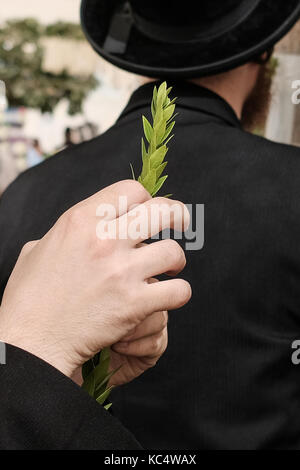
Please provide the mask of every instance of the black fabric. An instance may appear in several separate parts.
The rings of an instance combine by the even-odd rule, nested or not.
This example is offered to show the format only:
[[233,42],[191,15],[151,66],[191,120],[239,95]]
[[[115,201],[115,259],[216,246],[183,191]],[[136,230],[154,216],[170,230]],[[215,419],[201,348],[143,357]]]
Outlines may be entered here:
[[223,0],[221,3],[220,0],[199,0],[195,2],[194,0],[186,0],[184,4],[184,9],[182,2],[172,2],[172,8],[168,2],[161,2],[161,0],[152,0],[151,3],[144,0],[130,0],[133,10],[143,17],[156,22],[162,25],[186,26],[203,25],[208,21],[217,19],[230,12],[241,4],[243,0]]
[[[261,0],[253,0],[249,4],[248,0],[237,1],[238,5],[233,9],[228,12],[225,10],[222,15],[216,13],[211,19],[200,10],[191,15],[191,9],[187,7],[184,11],[185,14],[177,17],[177,22],[169,21],[169,18],[163,14],[159,16],[159,21],[150,20],[133,10],[132,13],[133,22],[136,29],[146,36],[153,40],[171,44],[187,44],[191,47],[192,43],[197,44],[202,41],[209,42],[213,39],[223,37],[227,34],[232,32],[238,25],[244,23],[251,15],[255,11]],[[184,19],[187,17],[191,20],[188,22]],[[151,6],[154,11],[155,5]],[[166,23],[160,24],[161,20]]]
[[[300,0],[277,0],[261,0],[253,12],[234,28],[224,34],[211,37],[207,35],[196,43],[182,42],[174,46],[173,42],[160,41],[152,39],[133,26],[127,45],[124,49],[124,53],[120,54],[105,50],[105,42],[109,33],[111,20],[116,6],[123,2],[115,0],[82,0],[82,24],[88,39],[97,52],[111,62],[120,67],[133,72],[152,77],[164,77],[179,78],[196,77],[221,72],[245,63],[272,46],[288,32],[300,17]],[[201,16],[202,3],[201,7],[188,8],[184,6],[181,27],[187,25],[187,17],[193,18]],[[161,14],[157,6],[156,11],[158,22],[165,22],[166,15]],[[155,7],[148,3],[146,10],[149,18],[149,11]],[[207,13],[212,13],[214,6],[210,6]],[[213,20],[209,19],[207,29],[211,26]],[[176,24],[175,20],[171,20],[169,25]],[[208,0],[204,5],[210,5]],[[214,19],[216,25],[218,20]]]
[[[283,448],[300,449],[300,369],[291,363],[291,343],[300,337],[300,149],[274,143],[243,131],[236,116],[228,104],[216,95],[194,85],[174,83],[173,96],[179,96],[176,136],[170,144],[168,173],[169,178],[162,194],[171,193],[183,202],[205,204],[205,245],[202,251],[187,252],[187,267],[183,276],[192,283],[193,299],[185,308],[170,314],[168,351],[155,368],[136,381],[115,391],[113,397],[115,413],[134,434],[145,448],[164,449],[256,449]],[[19,177],[3,196],[0,206],[0,263],[2,290],[24,242],[41,237],[66,209],[109,184],[131,176],[129,162],[133,163],[136,173],[140,168],[140,140],[142,133],[141,115],[149,112],[153,83],[138,89],[116,125],[103,135],[89,142],[65,151]]]
[[116,449],[125,450],[142,449],[133,436],[114,418],[70,380],[48,364],[36,357],[20,349],[6,344],[6,365],[0,365],[0,450],[112,450]]

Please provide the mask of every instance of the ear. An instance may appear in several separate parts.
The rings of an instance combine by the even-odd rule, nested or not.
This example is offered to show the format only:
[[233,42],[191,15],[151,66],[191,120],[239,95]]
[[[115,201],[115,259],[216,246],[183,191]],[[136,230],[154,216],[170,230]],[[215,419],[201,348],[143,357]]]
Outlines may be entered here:
[[262,54],[256,58],[255,59],[254,61],[259,64],[263,65],[269,62],[272,57],[274,50],[274,46],[267,51]]

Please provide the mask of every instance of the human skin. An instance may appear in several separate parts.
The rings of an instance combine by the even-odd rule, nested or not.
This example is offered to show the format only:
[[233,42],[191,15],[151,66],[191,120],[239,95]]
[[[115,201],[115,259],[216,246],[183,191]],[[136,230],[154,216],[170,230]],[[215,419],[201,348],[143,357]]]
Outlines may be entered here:
[[[113,385],[117,385],[131,380],[155,364],[167,345],[167,311],[183,306],[191,297],[191,286],[182,279],[172,279],[161,282],[148,281],[159,274],[168,273],[175,275],[185,267],[185,254],[176,241],[164,240],[148,245],[140,244],[152,236],[150,223],[146,228],[146,235],[136,238],[99,240],[96,236],[96,211],[100,204],[113,204],[116,209],[116,219],[109,222],[112,228],[126,227],[126,215],[131,222],[136,217],[130,209],[134,204],[143,208],[148,220],[162,206],[171,208],[174,201],[162,198],[153,199],[138,182],[124,181],[107,188],[67,211],[41,240],[29,243],[24,247],[6,288],[0,310],[0,340],[28,351],[52,365],[70,378],[74,378],[82,365],[104,347],[112,346],[112,365],[124,364]],[[189,218],[185,205],[178,203],[182,209],[182,221],[171,217],[166,227],[161,223],[159,229],[173,228],[181,223],[182,229],[188,228]],[[120,209],[118,204],[119,196],[127,196],[128,206]]]
[[[243,107],[247,99],[255,87],[261,66],[257,63],[252,61],[243,65],[222,73],[198,78],[190,79],[191,82],[197,85],[208,89],[222,97],[233,109],[238,117],[241,119]],[[149,83],[156,80],[144,77],[141,80],[141,84]],[[263,60],[266,54],[262,54],[262,58]]]

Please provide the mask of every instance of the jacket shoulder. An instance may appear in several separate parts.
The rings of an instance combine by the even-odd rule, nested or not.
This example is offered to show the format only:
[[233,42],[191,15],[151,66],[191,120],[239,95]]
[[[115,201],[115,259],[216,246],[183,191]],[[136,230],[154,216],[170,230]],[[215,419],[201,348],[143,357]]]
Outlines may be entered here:
[[282,157],[289,156],[292,158],[296,157],[300,158],[300,147],[294,146],[296,145],[282,143],[273,141],[267,138],[254,134],[242,131],[246,140],[254,146],[260,147],[262,151],[263,150],[272,151],[273,155],[277,155]]

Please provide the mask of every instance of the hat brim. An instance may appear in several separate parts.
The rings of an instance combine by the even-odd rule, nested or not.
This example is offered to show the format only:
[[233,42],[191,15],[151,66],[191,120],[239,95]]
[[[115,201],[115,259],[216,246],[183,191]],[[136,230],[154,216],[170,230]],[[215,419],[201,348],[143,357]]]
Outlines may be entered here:
[[81,7],[81,19],[84,32],[88,40],[96,51],[105,59],[118,67],[136,74],[157,78],[192,78],[219,73],[236,67],[245,63],[267,50],[280,40],[294,25],[300,17],[300,0],[261,0],[249,17],[230,32],[214,39],[203,39],[194,44],[184,43],[173,44],[152,39],[142,33],[133,26],[131,31],[126,50],[124,54],[110,53],[105,50],[104,45],[110,26],[117,0],[82,0]]

